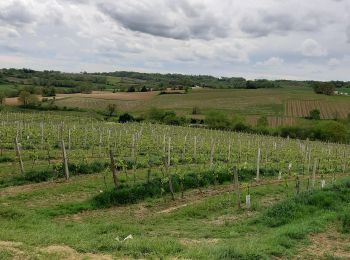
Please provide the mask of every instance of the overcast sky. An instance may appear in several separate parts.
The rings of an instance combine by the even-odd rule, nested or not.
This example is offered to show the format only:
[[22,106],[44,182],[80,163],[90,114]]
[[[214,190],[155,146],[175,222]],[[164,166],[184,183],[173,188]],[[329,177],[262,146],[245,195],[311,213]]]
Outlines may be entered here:
[[68,72],[129,70],[151,72],[164,72],[194,74],[209,74],[217,76],[242,76],[248,78],[285,78],[291,79],[350,80],[350,0],[344,0],[108,0],[0,0],[0,67],[9,67],[59,70]]

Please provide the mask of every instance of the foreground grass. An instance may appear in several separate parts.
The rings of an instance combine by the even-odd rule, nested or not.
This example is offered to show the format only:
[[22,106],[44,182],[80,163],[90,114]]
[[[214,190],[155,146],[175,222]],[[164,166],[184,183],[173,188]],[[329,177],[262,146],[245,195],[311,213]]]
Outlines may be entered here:
[[[53,245],[65,245],[75,249],[81,254],[89,253],[110,255],[116,258],[127,256],[133,258],[168,258],[172,256],[181,258],[202,259],[262,259],[274,256],[287,258],[295,255],[299,247],[307,243],[307,234],[324,230],[330,222],[337,223],[340,230],[347,232],[348,220],[345,213],[349,204],[350,192],[350,182],[348,181],[326,190],[309,192],[294,198],[294,187],[292,182],[288,186],[277,184],[256,187],[251,190],[253,204],[251,210],[236,210],[235,205],[235,198],[230,185],[222,185],[204,189],[201,194],[198,190],[187,191],[183,200],[178,193],[174,203],[168,197],[148,199],[138,204],[95,210],[84,211],[78,214],[68,215],[59,208],[67,204],[81,206],[90,198],[99,193],[104,184],[102,174],[73,178],[69,183],[51,183],[1,194],[0,203],[0,241],[23,242],[22,249],[28,256],[44,259],[51,257],[44,253],[36,253],[38,249]],[[0,258],[11,258],[14,252],[6,250],[0,245]],[[131,234],[133,239],[121,241]],[[64,259],[64,255],[56,255],[55,258]]]

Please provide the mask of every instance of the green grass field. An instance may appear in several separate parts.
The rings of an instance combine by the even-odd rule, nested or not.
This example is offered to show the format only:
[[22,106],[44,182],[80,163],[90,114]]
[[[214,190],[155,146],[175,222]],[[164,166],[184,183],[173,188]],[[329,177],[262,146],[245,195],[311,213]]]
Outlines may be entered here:
[[[308,234],[326,232],[331,224],[335,224],[341,233],[341,226],[338,218],[346,209],[347,202],[339,199],[349,193],[348,189],[343,190],[333,189],[303,195],[305,200],[300,207],[293,206],[294,186],[293,181],[286,187],[285,182],[258,186],[251,189],[252,208],[239,210],[235,206],[235,197],[230,184],[205,189],[188,191],[183,198],[176,194],[176,200],[172,201],[167,197],[147,200],[138,204],[97,210],[86,211],[76,214],[66,214],[64,205],[78,206],[84,201],[106,189],[102,174],[77,177],[67,182],[53,182],[2,189],[0,201],[2,206],[0,210],[0,259],[10,259],[15,256],[26,257],[32,259],[63,259],[75,255],[82,259],[97,258],[175,258],[198,259],[266,259],[273,257],[288,258],[297,255],[304,255],[304,249],[309,243]],[[302,181],[302,190],[306,190],[306,183]],[[132,239],[124,240],[130,234]]]

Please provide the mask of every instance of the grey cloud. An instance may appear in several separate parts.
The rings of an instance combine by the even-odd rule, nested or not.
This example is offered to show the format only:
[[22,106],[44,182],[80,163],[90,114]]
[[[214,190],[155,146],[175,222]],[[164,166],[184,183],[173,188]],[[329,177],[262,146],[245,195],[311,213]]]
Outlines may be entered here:
[[173,1],[165,1],[165,6],[161,5],[162,9],[156,4],[161,2],[156,2],[138,5],[131,9],[121,4],[117,5],[113,4],[100,4],[99,9],[105,14],[110,17],[124,27],[130,30],[161,37],[183,40],[194,39],[204,39],[208,40],[216,38],[222,38],[228,36],[228,27],[221,16],[220,20],[202,6],[195,5],[191,5],[190,2],[182,1],[175,2]]
[[14,1],[7,6],[1,7],[0,12],[0,20],[6,23],[7,24],[18,26],[31,23],[35,20],[35,17],[21,1]]
[[332,21],[319,13],[314,13],[310,12],[305,15],[299,16],[295,14],[283,12],[274,12],[265,10],[257,12],[255,17],[253,13],[248,16],[243,17],[239,24],[240,29],[244,32],[255,37],[260,37],[267,36],[270,34],[285,34],[292,31],[304,31],[309,32],[318,31],[326,23],[331,23]]

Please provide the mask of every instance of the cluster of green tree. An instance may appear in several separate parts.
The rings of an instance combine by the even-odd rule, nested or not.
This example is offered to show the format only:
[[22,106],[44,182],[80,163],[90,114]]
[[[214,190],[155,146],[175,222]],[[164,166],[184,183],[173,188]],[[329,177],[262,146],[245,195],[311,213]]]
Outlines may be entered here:
[[260,134],[303,139],[317,140],[335,142],[341,142],[345,143],[350,141],[350,113],[347,120],[338,121],[332,120],[317,120],[317,111],[310,112],[310,115],[314,115],[316,120],[311,121],[307,124],[300,124],[297,126],[286,126],[273,128],[269,127],[267,117],[263,116],[259,118],[256,127],[245,123],[244,117],[236,116],[232,117],[225,113],[220,111],[212,111],[206,114],[204,120],[198,120],[192,121],[186,117],[177,116],[175,112],[170,110],[164,110],[156,108],[151,108],[146,115],[145,118],[139,118],[135,120],[133,116],[127,113],[124,114],[119,117],[119,122],[123,123],[135,121],[142,121],[145,120],[156,123],[160,123],[170,125],[188,125],[192,123],[196,123],[196,125],[212,129],[234,131],[256,134]]
[[20,85],[31,85],[40,87],[45,88],[45,87],[49,88],[53,87],[57,89],[62,93],[89,93],[93,90],[102,90],[106,88],[107,84],[107,79],[105,76],[89,74],[85,73],[64,73],[57,71],[36,71],[28,69],[2,69],[0,72],[0,82],[7,83],[12,83]]
[[340,121],[317,121],[311,125],[306,125],[283,127],[280,128],[271,132],[274,135],[278,135],[282,137],[287,137],[301,139],[319,140],[324,141],[335,142],[348,143],[350,140],[350,122]]
[[0,69],[0,84],[5,83],[13,83],[23,85],[33,85],[41,87],[56,87],[60,92],[67,93],[72,93],[83,92],[88,93],[94,90],[102,90],[107,88],[122,91],[163,90],[167,88],[182,89],[195,86],[213,88],[238,89],[247,89],[270,88],[294,86],[307,87],[313,87],[317,93],[332,94],[336,88],[350,88],[350,82],[338,81],[325,82],[309,81],[273,80],[260,79],[256,80],[247,80],[241,77],[217,77],[206,75],[161,74],[159,73],[145,73],[120,71],[105,73],[65,73],[57,71],[37,71],[29,69]]
[[334,94],[337,87],[336,88],[337,84],[334,82],[312,82],[311,84],[315,92],[315,93],[319,94],[332,95]]
[[227,130],[241,131],[250,133],[271,135],[291,138],[317,140],[335,142],[350,142],[350,113],[347,120],[327,120],[329,121],[320,120],[320,114],[318,110],[310,111],[310,117],[308,118],[315,120],[306,124],[301,123],[297,126],[286,126],[274,128],[269,128],[267,119],[264,115],[258,119],[257,126],[254,127],[245,123],[244,118],[236,117],[231,118],[226,114],[222,112],[212,112],[206,115],[204,122],[208,128]]
[[206,75],[194,75],[172,74],[148,73],[144,73],[121,71],[117,71],[110,73],[101,73],[101,75],[121,78],[125,78],[138,80],[143,81],[146,86],[153,89],[162,90],[168,87],[171,87],[179,89],[187,87],[192,87],[197,86],[201,87],[218,88],[231,88],[242,89],[249,88],[253,89],[262,88],[274,88],[279,86],[277,82],[266,80],[256,80],[252,81],[239,77],[217,77]]

